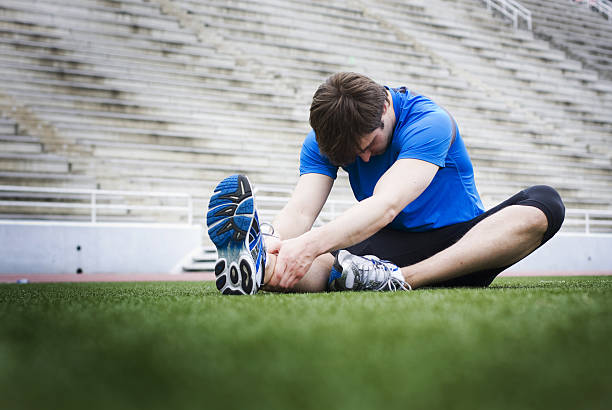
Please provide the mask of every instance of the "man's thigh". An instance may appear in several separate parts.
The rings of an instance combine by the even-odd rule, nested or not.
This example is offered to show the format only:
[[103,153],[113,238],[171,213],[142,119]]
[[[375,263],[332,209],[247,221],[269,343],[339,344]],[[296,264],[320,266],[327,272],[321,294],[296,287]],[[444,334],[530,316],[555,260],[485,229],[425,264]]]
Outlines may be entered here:
[[[412,265],[426,259],[451,246],[464,236],[478,221],[470,221],[445,227],[430,231],[414,233],[385,228],[367,240],[348,249],[351,253],[359,255],[375,255],[382,259],[387,260],[401,267]],[[432,285],[432,287],[486,287],[494,280],[497,275],[508,267],[505,267],[476,272]]]

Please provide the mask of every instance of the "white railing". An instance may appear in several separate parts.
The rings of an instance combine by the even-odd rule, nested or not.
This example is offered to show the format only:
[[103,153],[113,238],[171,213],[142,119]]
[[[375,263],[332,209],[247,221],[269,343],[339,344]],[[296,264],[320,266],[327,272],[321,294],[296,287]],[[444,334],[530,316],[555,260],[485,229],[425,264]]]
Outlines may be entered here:
[[[186,215],[187,225],[193,225],[193,198],[189,193],[166,192],[123,191],[115,190],[70,189],[56,188],[15,186],[0,186],[0,192],[6,192],[5,197],[15,193],[25,194],[26,198],[31,194],[50,194],[44,198],[52,200],[42,201],[35,201],[30,198],[22,200],[0,200],[0,206],[7,207],[89,209],[89,222],[94,224],[101,223],[98,219],[98,210],[112,210],[157,211],[165,213],[176,213]],[[562,231],[583,233],[589,235],[601,233],[608,234],[612,233],[612,210],[572,209],[567,209]],[[278,196],[264,195],[257,195],[257,202],[260,214],[264,214],[266,219],[272,219],[289,198],[288,192],[284,190],[265,189],[267,192],[282,194]],[[170,205],[143,205],[126,203],[112,204],[98,202],[102,196],[106,199],[114,197],[121,199],[121,197],[180,199],[185,200],[185,205],[180,206]],[[355,204],[355,200],[330,198],[326,203],[319,217],[318,223],[325,223],[334,219],[350,207]],[[88,196],[87,201],[76,202],[67,195]]]
[[[327,199],[324,207],[320,213],[315,225],[318,225],[329,222],[344,212],[344,211],[357,202],[354,200]],[[258,212],[268,218],[273,218],[278,211],[286,204],[289,198],[264,196],[257,196]]]
[[513,0],[482,0],[486,5],[488,11],[496,11],[500,13],[511,20],[515,29],[518,29],[521,22],[524,22],[528,30],[532,31],[532,19],[530,10],[529,10],[519,3]]
[[563,226],[566,231],[574,230],[578,229],[579,231],[588,235],[596,233],[612,233],[612,211],[608,210],[573,209],[566,209],[566,218]]
[[[191,195],[186,193],[107,190],[51,188],[43,187],[9,186],[0,186],[0,192],[7,192],[5,196],[13,194],[48,194],[45,201],[37,201],[29,199],[21,200],[0,200],[0,206],[7,207],[82,209],[89,209],[90,218],[89,222],[94,224],[98,223],[98,210],[158,211],[172,213],[186,214],[187,225],[193,224],[193,200]],[[126,203],[112,204],[98,202],[101,197],[121,199],[123,197],[146,198],[164,198],[168,199],[179,198],[183,199],[186,204],[182,206],[158,205],[142,205]],[[76,202],[67,197],[69,195],[84,196],[88,197],[87,201]]]
[[606,16],[607,20],[612,22],[612,5],[609,1],[601,0],[570,0],[570,2],[575,3],[583,4],[587,7],[592,8],[602,14]]

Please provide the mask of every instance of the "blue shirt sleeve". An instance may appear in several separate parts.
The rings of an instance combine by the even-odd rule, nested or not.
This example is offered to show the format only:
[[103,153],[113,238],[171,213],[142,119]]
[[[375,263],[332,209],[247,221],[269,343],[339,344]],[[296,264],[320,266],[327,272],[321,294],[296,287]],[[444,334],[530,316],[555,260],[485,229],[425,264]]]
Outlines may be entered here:
[[326,175],[336,180],[338,167],[331,164],[327,157],[320,153],[314,130],[311,130],[306,137],[302,146],[300,157],[300,175],[311,173],[316,173]]
[[453,135],[455,134],[455,125],[453,119],[444,111],[440,108],[424,113],[421,118],[410,122],[399,134],[401,141],[401,148],[397,159],[403,159],[407,158],[423,160],[434,164],[440,167],[444,167],[448,151],[452,142]]

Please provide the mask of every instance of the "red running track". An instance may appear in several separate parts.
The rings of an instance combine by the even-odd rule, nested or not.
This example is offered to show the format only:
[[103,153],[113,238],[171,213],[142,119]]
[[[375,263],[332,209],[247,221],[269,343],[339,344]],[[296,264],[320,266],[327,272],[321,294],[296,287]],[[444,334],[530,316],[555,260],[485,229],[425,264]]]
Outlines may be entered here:
[[192,273],[187,274],[25,274],[17,275],[13,274],[7,275],[0,275],[0,283],[15,283],[20,280],[25,279],[30,283],[76,282],[142,282],[165,281],[205,281],[214,280],[214,274],[210,273],[192,274]]

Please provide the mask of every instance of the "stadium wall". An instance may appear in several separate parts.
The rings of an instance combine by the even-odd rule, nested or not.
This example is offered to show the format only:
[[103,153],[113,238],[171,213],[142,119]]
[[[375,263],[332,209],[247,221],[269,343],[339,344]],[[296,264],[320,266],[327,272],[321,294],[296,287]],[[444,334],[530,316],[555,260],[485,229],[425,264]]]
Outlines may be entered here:
[[591,235],[574,233],[559,233],[543,246],[521,261],[505,271],[503,275],[523,275],[527,274],[540,275],[578,275],[587,274],[591,275],[604,274],[612,274],[612,235],[606,234],[595,234]]
[[26,274],[117,273],[172,273],[185,256],[201,245],[201,225],[113,224],[96,225],[81,223],[32,222],[0,222],[0,241],[3,245],[0,249],[0,274]]
[[[95,225],[84,223],[0,221],[0,275],[31,274],[75,274],[79,271],[84,274],[144,274],[175,273],[189,256],[200,246],[202,227],[197,225],[127,224],[101,224]],[[612,235],[600,234],[591,235],[567,233],[561,233],[552,238],[547,244],[503,273],[508,276],[519,275],[588,275],[612,274]]]

